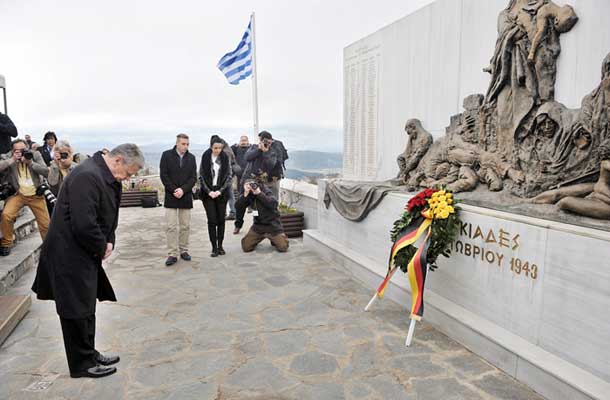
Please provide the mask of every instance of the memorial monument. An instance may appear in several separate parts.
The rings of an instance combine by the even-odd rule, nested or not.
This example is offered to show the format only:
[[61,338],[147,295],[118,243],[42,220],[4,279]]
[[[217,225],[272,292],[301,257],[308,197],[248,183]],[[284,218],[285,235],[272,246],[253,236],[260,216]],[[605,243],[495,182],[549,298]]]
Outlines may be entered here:
[[[603,399],[610,391],[610,291],[610,123],[610,26],[606,21],[610,6],[607,0],[488,0],[439,0],[344,48],[344,179],[318,183],[318,229],[303,232],[305,242],[329,259],[343,265],[374,289],[386,274],[390,228],[411,197],[423,188],[446,186],[461,203],[461,225],[449,259],[438,259],[439,268],[426,278],[426,314],[424,319],[549,399]],[[411,303],[407,277],[397,273],[385,295],[405,305],[405,316]],[[425,141],[418,152],[409,132],[432,136],[434,142]]]
[[[489,67],[483,70],[491,74],[491,80],[485,96],[473,94],[464,100],[464,112],[451,118],[451,123],[429,157],[422,159],[430,147],[430,141],[418,142],[410,139],[406,150],[399,158],[399,178],[412,190],[444,186],[455,192],[473,191],[481,182],[491,191],[506,190],[518,198],[531,198],[539,195],[531,204],[539,204],[554,197],[558,187],[566,187],[561,193],[571,193],[570,199],[559,202],[559,209],[593,218],[609,219],[604,206],[584,201],[577,207],[580,186],[570,191],[568,186],[597,181],[604,156],[600,152],[600,144],[609,138],[608,130],[610,95],[610,54],[603,60],[601,85],[584,99],[580,110],[571,110],[554,100],[557,64],[561,48],[560,35],[567,33],[576,25],[578,18],[574,9],[569,5],[559,6],[551,1],[512,0],[500,14],[498,24],[498,36]],[[610,199],[597,194],[597,201],[610,207]],[[540,194],[550,189],[549,195]]]

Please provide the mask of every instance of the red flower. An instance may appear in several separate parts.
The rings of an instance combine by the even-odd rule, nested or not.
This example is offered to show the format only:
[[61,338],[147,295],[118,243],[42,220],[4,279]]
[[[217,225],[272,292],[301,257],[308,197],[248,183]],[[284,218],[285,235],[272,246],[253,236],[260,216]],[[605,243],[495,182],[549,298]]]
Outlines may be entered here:
[[427,204],[427,200],[438,190],[434,189],[425,189],[410,199],[407,204],[406,208],[408,212],[412,212],[414,208],[425,207]]

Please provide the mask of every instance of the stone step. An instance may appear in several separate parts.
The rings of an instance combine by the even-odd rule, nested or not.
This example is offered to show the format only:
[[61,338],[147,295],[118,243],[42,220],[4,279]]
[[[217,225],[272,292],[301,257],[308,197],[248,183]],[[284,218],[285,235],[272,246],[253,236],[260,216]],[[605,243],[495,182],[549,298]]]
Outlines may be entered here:
[[39,258],[42,241],[38,233],[35,233],[28,236],[19,242],[13,247],[10,255],[5,257],[0,257],[0,296],[6,293],[7,290],[22,276],[31,268],[36,266]]
[[0,346],[5,341],[21,320],[22,320],[29,310],[31,306],[31,299],[29,295],[21,295],[17,296],[0,296]]
[[[29,208],[25,207],[22,211],[21,215],[17,219],[14,226],[15,238],[15,243],[22,240],[31,234],[38,231],[37,225],[33,214]],[[0,238],[2,238],[2,234],[0,231]]]

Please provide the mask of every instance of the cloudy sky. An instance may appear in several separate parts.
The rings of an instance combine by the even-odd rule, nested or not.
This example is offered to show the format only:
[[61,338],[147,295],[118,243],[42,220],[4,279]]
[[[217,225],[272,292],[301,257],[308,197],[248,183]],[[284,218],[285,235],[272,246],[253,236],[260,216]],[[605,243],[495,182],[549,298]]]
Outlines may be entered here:
[[7,79],[9,113],[22,133],[30,132],[38,141],[45,130],[53,130],[73,141],[108,141],[114,143],[129,139],[143,144],[162,142],[179,131],[191,133],[200,142],[206,142],[210,131],[220,131],[231,141],[252,127],[251,83],[249,79],[238,86],[230,86],[216,67],[218,59],[237,45],[248,23],[250,12],[256,11],[260,127],[293,136],[295,147],[307,147],[307,132],[325,132],[321,137],[329,138],[334,149],[341,146],[342,104],[342,51],[345,46],[431,2],[431,0],[342,0],[338,1],[238,0],[225,2],[137,0],[71,1],[0,0],[0,71]]

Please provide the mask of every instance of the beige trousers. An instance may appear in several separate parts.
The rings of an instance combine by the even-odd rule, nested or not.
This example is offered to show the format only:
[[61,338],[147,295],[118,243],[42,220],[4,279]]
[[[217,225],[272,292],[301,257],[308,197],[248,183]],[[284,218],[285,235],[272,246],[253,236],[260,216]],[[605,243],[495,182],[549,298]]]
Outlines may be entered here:
[[166,224],[167,244],[168,256],[178,257],[179,254],[188,251],[190,227],[191,209],[184,209],[166,208],[166,215],[165,213]]
[[20,192],[7,199],[1,214],[1,222],[0,227],[2,234],[2,239],[0,242],[0,246],[5,247],[9,247],[13,244],[14,238],[14,224],[21,209],[26,206],[31,209],[35,217],[41,237],[44,239],[48,230],[49,222],[49,216],[45,199],[41,196],[23,196]]

